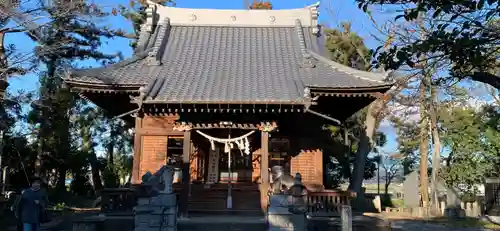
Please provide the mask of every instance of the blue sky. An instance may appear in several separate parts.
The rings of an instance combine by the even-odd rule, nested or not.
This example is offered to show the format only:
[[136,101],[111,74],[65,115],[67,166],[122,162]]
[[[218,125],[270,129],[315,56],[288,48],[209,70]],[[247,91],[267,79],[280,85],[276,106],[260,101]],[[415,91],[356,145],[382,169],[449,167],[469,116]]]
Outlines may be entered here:
[[[345,21],[351,22],[352,26],[351,30],[360,36],[365,39],[366,45],[370,48],[374,48],[380,44],[371,36],[380,34],[365,13],[358,9],[353,0],[329,0],[327,1],[322,1],[320,7],[320,21],[331,27],[334,27]],[[205,8],[228,9],[243,9],[245,0],[214,0],[210,1],[194,0],[176,0],[176,6],[183,8]],[[10,80],[10,91],[15,92],[19,90],[30,91],[36,90],[39,81],[35,75],[31,74],[30,75],[14,78]],[[129,41],[122,39],[114,39],[107,42],[103,47],[104,51],[113,53],[118,52],[122,52],[126,58],[131,55],[132,51],[128,45]],[[318,1],[310,0],[271,0],[274,9],[282,9],[301,8],[315,3]],[[7,37],[6,44],[13,43],[17,44],[17,48],[24,52],[28,52],[32,50],[35,45],[28,37],[22,34],[15,34]],[[131,25],[126,20],[119,16],[115,16],[105,23],[114,28],[122,28],[131,31]],[[394,151],[396,147],[394,128],[388,126],[382,126],[381,130],[385,132],[389,137],[389,142],[384,149],[388,151]],[[380,22],[393,19],[393,14],[386,13],[376,8],[372,10],[372,15]],[[104,4],[100,4],[95,1],[97,5],[102,5],[109,9],[120,4],[128,4],[129,0],[106,0]],[[82,65],[93,65],[93,62],[83,62]],[[254,0],[248,0],[249,3]]]

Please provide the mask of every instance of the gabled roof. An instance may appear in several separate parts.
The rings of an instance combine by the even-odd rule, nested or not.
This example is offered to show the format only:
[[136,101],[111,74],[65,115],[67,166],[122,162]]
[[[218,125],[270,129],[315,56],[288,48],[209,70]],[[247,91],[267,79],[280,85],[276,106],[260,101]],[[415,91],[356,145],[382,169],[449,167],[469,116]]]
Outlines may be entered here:
[[84,85],[90,88],[99,86],[130,87],[142,87],[146,95],[144,103],[303,103],[307,88],[326,88],[332,90],[365,90],[384,91],[390,88],[391,83],[385,82],[386,74],[366,72],[353,69],[334,62],[322,56],[324,46],[317,25],[317,5],[295,10],[219,10],[181,9],[151,4],[148,9],[149,19],[142,27],[138,46],[133,57],[122,62],[104,68],[73,70],[64,81],[73,86]]

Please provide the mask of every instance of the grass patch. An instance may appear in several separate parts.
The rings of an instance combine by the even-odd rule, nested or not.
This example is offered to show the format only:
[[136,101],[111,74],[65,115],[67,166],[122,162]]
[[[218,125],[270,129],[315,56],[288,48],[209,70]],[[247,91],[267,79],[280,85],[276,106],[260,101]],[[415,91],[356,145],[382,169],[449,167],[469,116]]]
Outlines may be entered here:
[[392,202],[393,207],[397,208],[404,207],[404,200],[402,199],[391,199],[391,204]]

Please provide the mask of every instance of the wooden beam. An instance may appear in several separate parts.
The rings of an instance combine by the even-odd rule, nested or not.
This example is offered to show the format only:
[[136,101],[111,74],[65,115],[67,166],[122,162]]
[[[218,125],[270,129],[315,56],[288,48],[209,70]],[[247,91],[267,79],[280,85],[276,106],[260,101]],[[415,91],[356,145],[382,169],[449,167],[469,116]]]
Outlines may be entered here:
[[176,122],[173,129],[176,131],[181,131],[195,129],[199,130],[206,129],[230,129],[228,128],[234,129],[257,130],[265,130],[270,131],[275,130],[278,126],[274,120],[270,122],[266,122],[244,123],[234,123],[230,125],[226,125],[218,123],[213,122],[198,122],[194,123],[186,122]]
[[132,178],[131,183],[134,184],[140,184],[141,182],[140,169],[141,155],[142,144],[141,140],[142,140],[141,134],[142,126],[142,118],[138,116],[138,117],[135,118],[135,124],[134,145],[133,165],[132,174]]
[[184,132],[166,129],[153,129],[149,128],[147,129],[141,129],[138,133],[142,136],[181,136],[185,133]]
[[181,216],[183,217],[187,217],[188,215],[189,190],[190,178],[190,165],[191,143],[191,132],[190,130],[186,130],[185,132],[184,130],[183,150],[183,154],[182,171],[182,189],[180,197],[179,211]]

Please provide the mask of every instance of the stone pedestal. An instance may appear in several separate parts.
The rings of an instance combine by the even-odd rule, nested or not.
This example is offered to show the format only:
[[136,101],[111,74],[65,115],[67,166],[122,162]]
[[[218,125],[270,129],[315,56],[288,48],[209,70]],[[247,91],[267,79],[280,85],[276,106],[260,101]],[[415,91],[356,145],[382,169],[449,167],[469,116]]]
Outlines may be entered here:
[[80,220],[77,220],[73,221],[72,231],[98,231],[104,222],[104,219],[102,218],[91,217],[93,218],[88,218]]
[[268,231],[305,231],[307,226],[307,221],[305,213],[293,213],[290,211],[291,205],[292,200],[290,196],[286,195],[272,195],[270,198],[270,205],[267,216],[268,220]]
[[462,208],[461,203],[461,201],[458,194],[459,190],[455,188],[448,188],[447,191],[447,203],[446,207],[444,211],[444,215],[445,217],[456,218],[461,218],[465,217],[465,212]]
[[177,231],[177,209],[176,194],[171,193],[169,194],[164,194],[160,193],[158,196],[149,198],[142,198],[138,200],[138,204],[135,209],[135,231]]
[[270,207],[268,211],[268,231],[306,231],[307,223],[306,217],[304,213],[300,214],[294,214],[289,211],[287,207]]
[[465,211],[459,207],[446,207],[444,211],[444,215],[445,217],[454,218],[464,218],[465,216]]
[[352,231],[352,211],[351,206],[347,205],[342,205],[341,210],[341,231]]

